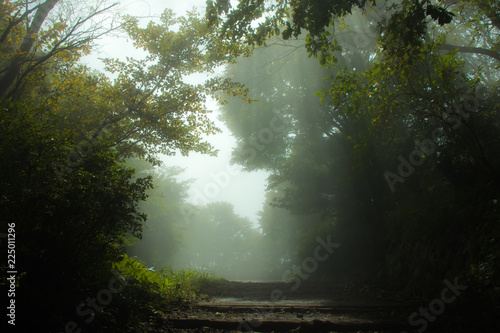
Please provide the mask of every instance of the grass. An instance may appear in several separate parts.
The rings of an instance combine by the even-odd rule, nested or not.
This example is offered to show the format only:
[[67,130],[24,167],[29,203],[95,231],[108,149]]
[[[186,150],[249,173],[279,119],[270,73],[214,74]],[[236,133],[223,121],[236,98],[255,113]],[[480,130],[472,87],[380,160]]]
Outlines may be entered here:
[[214,279],[211,273],[205,271],[203,272],[192,270],[184,270],[174,271],[170,266],[157,271],[149,268],[136,258],[124,255],[123,260],[114,264],[114,269],[125,278],[128,284],[139,287],[149,293],[161,296],[166,303],[179,303],[196,299],[199,295],[200,286]]
[[148,267],[138,259],[124,255],[122,260],[112,265],[116,275],[123,277],[124,288],[109,307],[99,316],[102,320],[96,320],[95,331],[100,332],[112,331],[131,332],[150,332],[152,328],[165,324],[165,318],[170,311],[201,298],[200,289],[211,281],[218,280],[210,272],[204,271],[200,272],[192,269],[174,271],[170,266],[159,270],[154,270]]

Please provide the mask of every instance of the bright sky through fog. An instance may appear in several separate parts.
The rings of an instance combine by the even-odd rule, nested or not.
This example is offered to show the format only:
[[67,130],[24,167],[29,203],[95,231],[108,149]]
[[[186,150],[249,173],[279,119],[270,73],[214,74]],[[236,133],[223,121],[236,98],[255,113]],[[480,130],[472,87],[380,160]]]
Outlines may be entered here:
[[[225,201],[233,204],[238,215],[249,218],[257,227],[257,212],[261,209],[264,198],[266,173],[262,172],[254,173],[244,173],[239,167],[228,165],[234,140],[220,122],[216,121],[217,105],[209,101],[209,109],[214,111],[213,118],[224,133],[209,137],[208,141],[220,151],[217,157],[211,157],[199,154],[192,154],[188,157],[177,156],[164,158],[165,166],[177,165],[186,169],[184,175],[186,179],[195,179],[190,192],[191,197],[189,201],[196,204],[203,204],[216,201]],[[171,0],[125,0],[120,2],[120,12],[140,17],[145,17],[144,22],[148,22],[152,19],[159,17],[165,8],[171,8],[179,15],[183,15],[187,11],[196,7],[200,13],[204,13],[206,5],[204,0],[175,1]],[[91,67],[103,71],[103,66],[98,58],[119,58],[123,60],[127,57],[140,58],[144,53],[134,48],[124,34],[120,37],[106,37],[98,41],[98,49],[82,61]]]

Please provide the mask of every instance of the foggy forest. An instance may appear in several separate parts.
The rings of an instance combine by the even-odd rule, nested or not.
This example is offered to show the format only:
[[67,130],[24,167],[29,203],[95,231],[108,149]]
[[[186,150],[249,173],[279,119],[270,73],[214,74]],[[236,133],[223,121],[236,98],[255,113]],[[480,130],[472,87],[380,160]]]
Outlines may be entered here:
[[[136,15],[122,3],[105,0],[5,0],[0,3],[0,229],[3,321],[9,332],[384,332],[498,332],[500,311],[500,3],[494,0],[187,0],[188,10],[173,1],[158,1],[162,11],[142,0],[133,4],[150,8],[150,15]],[[222,161],[220,142],[233,143],[223,168],[210,168],[203,158]],[[98,54],[99,47],[112,37],[129,46],[115,46],[116,58]],[[264,175],[258,205],[251,198],[256,180],[243,181],[245,175]],[[219,194],[238,184],[237,190],[220,200]],[[198,174],[177,163],[181,159],[199,170]],[[238,205],[254,211],[254,215],[242,214]]]

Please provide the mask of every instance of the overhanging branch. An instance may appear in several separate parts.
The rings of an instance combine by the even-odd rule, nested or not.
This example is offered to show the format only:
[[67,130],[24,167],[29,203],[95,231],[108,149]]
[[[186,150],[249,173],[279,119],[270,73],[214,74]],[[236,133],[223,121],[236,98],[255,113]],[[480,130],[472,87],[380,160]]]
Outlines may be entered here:
[[498,61],[500,61],[500,53],[490,50],[482,48],[476,47],[461,46],[447,45],[446,44],[439,47],[440,50],[446,50],[453,51],[458,50],[458,52],[463,53],[467,53],[480,54],[488,56],[493,58]]

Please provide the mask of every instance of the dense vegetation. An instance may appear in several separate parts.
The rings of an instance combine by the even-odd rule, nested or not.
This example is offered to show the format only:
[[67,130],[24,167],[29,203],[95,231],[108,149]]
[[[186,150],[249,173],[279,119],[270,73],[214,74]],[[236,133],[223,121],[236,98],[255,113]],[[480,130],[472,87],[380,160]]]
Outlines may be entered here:
[[[260,102],[245,105],[235,102],[224,106],[222,118],[239,142],[232,160],[249,170],[264,169],[270,172],[267,202],[260,223],[269,248],[274,248],[282,262],[300,262],[312,254],[319,235],[331,235],[341,246],[316,272],[325,276],[343,275],[379,283],[417,295],[432,297],[442,289],[442,281],[457,279],[470,287],[461,302],[470,306],[469,315],[476,320],[495,317],[500,298],[499,187],[499,128],[500,6],[495,1],[365,1],[275,1],[272,5],[262,1],[242,2],[233,11],[227,7],[228,1],[217,1],[208,11],[212,24],[222,26],[226,40],[242,38],[251,45],[267,45],[227,69],[227,77],[244,83],[250,91],[249,97]],[[257,25],[250,23],[263,16]]]
[[[234,58],[245,48],[218,38],[217,29],[208,27],[204,19],[194,12],[178,19],[169,9],[163,13],[160,21],[141,28],[137,19],[130,17],[120,18],[106,2],[97,2],[92,6],[87,2],[50,0],[40,3],[36,1],[3,1],[0,5],[0,96],[1,218],[2,232],[16,233],[15,261],[2,261],[2,284],[6,284],[7,271],[17,270],[15,300],[17,308],[16,328],[31,324],[37,331],[90,329],[121,331],[134,328],[154,304],[192,297],[195,290],[182,285],[195,283],[195,276],[182,278],[171,272],[153,274],[135,260],[127,259],[125,247],[131,237],[139,238],[148,215],[138,207],[147,197],[146,191],[152,187],[152,176],[137,177],[133,168],[125,163],[127,158],[134,157],[159,164],[158,154],[186,153],[194,151],[212,154],[216,151],[202,137],[218,131],[208,117],[204,103],[206,96],[221,92],[237,95],[242,92],[239,86],[221,78],[214,78],[200,85],[185,84],[184,77],[193,73],[208,72]],[[134,43],[149,55],[144,59],[123,61],[106,59],[107,70],[116,76],[113,80],[78,63],[81,56],[89,53],[96,38],[115,29],[123,29]],[[110,294],[120,282],[129,285],[122,293]],[[91,295],[97,295],[97,305],[85,304],[92,301]],[[121,22],[110,27],[108,22]]]
[[[311,256],[318,243],[329,239],[340,246],[312,272],[319,277],[350,276],[429,298],[441,291],[443,279],[457,280],[468,287],[467,292],[454,306],[468,305],[465,313],[488,322],[500,304],[500,227],[499,223],[500,113],[499,81],[500,55],[500,6],[494,0],[451,1],[242,1],[233,9],[228,0],[208,1],[205,18],[194,12],[178,18],[169,10],[145,27],[134,17],[114,17],[113,6],[100,1],[92,5],[76,1],[47,0],[43,2],[3,1],[0,5],[0,218],[2,230],[16,229],[16,325],[31,325],[38,330],[147,331],[144,323],[151,314],[197,296],[197,285],[212,272],[236,279],[291,278],[289,269]],[[206,136],[219,131],[209,118],[205,100],[210,96],[221,102],[221,118],[237,140],[232,161],[247,170],[266,170],[270,174],[265,204],[260,214],[260,230],[252,229],[251,222],[235,214],[230,204],[219,202],[201,206],[187,203],[189,182],[179,180],[182,170],[160,166],[161,156],[194,152],[215,154],[217,150],[205,141]],[[105,60],[110,77],[79,64],[79,59],[90,52],[96,38],[119,28],[147,55],[145,59]],[[225,75],[197,85],[184,82],[188,74],[211,73],[225,65]],[[8,263],[2,262],[2,281],[7,281]]]

